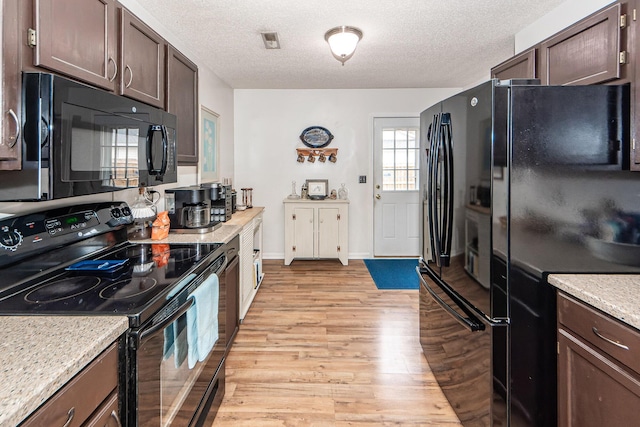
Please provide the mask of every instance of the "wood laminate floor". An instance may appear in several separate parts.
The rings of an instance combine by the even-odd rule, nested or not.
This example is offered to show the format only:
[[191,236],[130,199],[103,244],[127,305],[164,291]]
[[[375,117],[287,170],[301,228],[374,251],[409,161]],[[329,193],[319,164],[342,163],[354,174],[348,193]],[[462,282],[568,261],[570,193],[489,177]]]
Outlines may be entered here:
[[456,416],[437,384],[422,353],[418,335],[418,291],[377,290],[362,260],[350,260],[349,266],[343,266],[337,261],[295,261],[289,266],[284,266],[282,260],[264,260],[265,279],[241,327],[227,360],[227,390],[213,427],[238,426],[460,426]]

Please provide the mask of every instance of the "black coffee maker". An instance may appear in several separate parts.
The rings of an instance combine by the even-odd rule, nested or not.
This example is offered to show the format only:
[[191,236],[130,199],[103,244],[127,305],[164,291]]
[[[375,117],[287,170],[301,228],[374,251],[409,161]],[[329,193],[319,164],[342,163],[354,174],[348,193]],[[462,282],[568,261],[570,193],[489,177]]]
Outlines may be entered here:
[[165,202],[170,222],[170,231],[178,233],[203,233],[212,231],[216,228],[221,225],[219,221],[214,221],[211,212],[211,205],[210,192],[206,188],[202,188],[198,186],[191,186],[165,190]]

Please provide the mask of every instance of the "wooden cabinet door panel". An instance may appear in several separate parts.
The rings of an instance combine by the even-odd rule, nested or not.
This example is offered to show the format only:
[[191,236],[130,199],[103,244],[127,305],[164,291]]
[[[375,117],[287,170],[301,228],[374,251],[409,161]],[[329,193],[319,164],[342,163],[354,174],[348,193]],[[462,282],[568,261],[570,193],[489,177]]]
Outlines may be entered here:
[[554,85],[583,84],[594,84],[609,81],[620,77],[620,65],[619,61],[620,43],[620,24],[621,4],[615,5],[585,19],[541,43],[541,84]]
[[166,93],[167,97],[166,104],[167,111],[176,115],[178,119],[177,137],[178,164],[198,164],[198,147],[199,143],[198,136],[198,70],[197,66],[172,46],[168,44],[167,51],[167,73],[166,77],[167,85]]
[[315,241],[314,236],[315,232],[314,221],[314,208],[294,208],[293,232],[294,240],[294,257],[305,258],[314,258],[314,245]]
[[638,377],[565,330],[558,329],[558,370],[558,425],[562,427],[566,426],[585,427],[618,426],[637,426],[637,411],[640,406],[640,382]]
[[19,170],[22,166],[21,121],[21,90],[20,33],[18,0],[3,0],[2,5],[3,26],[2,31],[2,70],[1,74],[2,82],[2,91],[0,95],[2,99],[2,108],[3,114],[0,120],[0,170]]
[[121,8],[121,25],[120,62],[120,94],[130,97],[160,108],[165,108],[165,40],[126,9]]
[[35,0],[34,16],[36,35],[34,65],[52,70],[110,90],[114,90],[117,70],[116,62],[116,23],[115,0]]
[[318,208],[318,258],[334,258],[338,257],[339,253],[338,249],[339,245],[339,226],[340,228],[339,212],[340,212],[338,208]]
[[492,78],[497,78],[501,80],[516,79],[516,78],[527,79],[533,79],[537,77],[536,60],[536,49],[532,48],[513,57],[492,68],[491,73]]

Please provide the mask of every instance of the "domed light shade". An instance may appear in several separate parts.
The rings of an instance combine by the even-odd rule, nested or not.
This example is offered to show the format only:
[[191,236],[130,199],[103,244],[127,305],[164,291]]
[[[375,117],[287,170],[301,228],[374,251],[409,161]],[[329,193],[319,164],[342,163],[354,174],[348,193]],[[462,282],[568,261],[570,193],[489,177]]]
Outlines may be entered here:
[[361,40],[363,35],[362,31],[356,28],[347,26],[340,26],[327,31],[325,35],[325,39],[329,45],[333,56],[344,65],[344,62],[352,57],[359,41]]

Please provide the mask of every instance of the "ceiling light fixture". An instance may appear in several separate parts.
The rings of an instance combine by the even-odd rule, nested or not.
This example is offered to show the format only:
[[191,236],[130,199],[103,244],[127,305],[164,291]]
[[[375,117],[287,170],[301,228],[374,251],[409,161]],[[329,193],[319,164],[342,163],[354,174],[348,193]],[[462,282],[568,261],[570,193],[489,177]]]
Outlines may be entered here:
[[345,62],[352,57],[359,41],[361,40],[363,35],[362,31],[354,27],[343,26],[333,28],[326,32],[325,39],[329,45],[333,56],[344,65]]

